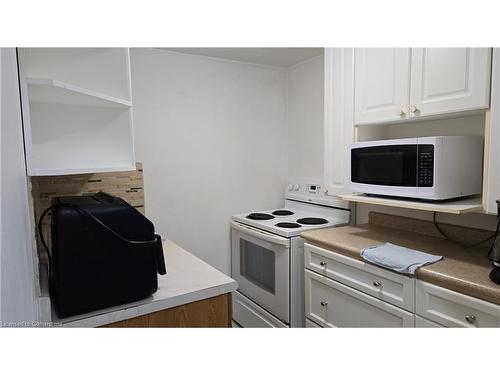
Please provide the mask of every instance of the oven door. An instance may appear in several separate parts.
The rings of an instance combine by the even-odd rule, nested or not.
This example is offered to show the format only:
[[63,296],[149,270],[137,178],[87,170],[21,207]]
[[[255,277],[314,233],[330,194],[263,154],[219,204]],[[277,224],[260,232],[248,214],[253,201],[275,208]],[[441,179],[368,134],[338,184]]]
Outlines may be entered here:
[[243,294],[285,322],[289,324],[289,272],[290,240],[237,222],[231,222],[231,243],[232,262],[231,269],[232,277],[238,282],[238,290]]

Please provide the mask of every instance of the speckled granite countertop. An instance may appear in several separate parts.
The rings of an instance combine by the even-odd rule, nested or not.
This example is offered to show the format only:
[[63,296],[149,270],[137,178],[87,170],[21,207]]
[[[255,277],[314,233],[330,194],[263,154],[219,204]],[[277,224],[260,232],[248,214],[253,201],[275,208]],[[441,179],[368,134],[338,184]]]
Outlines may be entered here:
[[492,282],[489,278],[489,273],[492,268],[491,262],[487,259],[488,248],[484,246],[471,248],[463,248],[443,238],[424,235],[420,233],[372,224],[362,224],[364,225],[348,226],[303,232],[302,237],[308,242],[333,251],[362,260],[360,253],[363,248],[370,246],[388,242],[418,250],[432,254],[445,256],[442,261],[420,268],[416,273],[416,278],[446,288],[500,305],[500,286]]

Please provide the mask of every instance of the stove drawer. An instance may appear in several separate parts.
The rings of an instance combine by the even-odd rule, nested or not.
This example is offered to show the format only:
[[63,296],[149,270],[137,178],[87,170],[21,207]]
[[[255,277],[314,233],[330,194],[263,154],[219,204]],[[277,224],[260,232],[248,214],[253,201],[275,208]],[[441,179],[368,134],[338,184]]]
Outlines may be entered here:
[[414,312],[415,280],[412,278],[374,266],[358,260],[306,243],[304,248],[305,258],[305,267],[310,270],[337,281],[363,292],[369,295],[402,308],[409,311]]
[[311,320],[310,319],[306,319],[305,327],[308,328],[324,328],[322,327]]
[[233,292],[232,297],[232,319],[242,327],[247,328],[288,328],[285,324],[249,299],[238,292]]
[[414,314],[408,312],[404,310],[354,289],[305,269],[305,302],[306,318],[311,320],[323,327],[362,327],[366,328],[373,327],[414,327]]

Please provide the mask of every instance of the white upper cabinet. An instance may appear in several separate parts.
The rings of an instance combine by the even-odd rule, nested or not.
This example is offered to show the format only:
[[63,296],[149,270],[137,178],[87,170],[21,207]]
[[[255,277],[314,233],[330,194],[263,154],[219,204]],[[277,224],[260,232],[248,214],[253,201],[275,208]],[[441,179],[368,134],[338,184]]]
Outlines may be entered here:
[[355,125],[398,122],[428,116],[445,115],[473,110],[489,108],[491,48],[396,48],[392,49],[380,48],[355,49]]
[[411,69],[410,112],[412,117],[418,117],[489,108],[491,53],[490,48],[412,48]]
[[350,161],[349,146],[354,140],[353,110],[354,86],[354,48],[325,48],[324,57],[325,80],[324,113],[324,149],[325,157],[324,162],[325,170],[324,183],[328,195],[338,195],[350,192],[349,186],[350,176]]
[[18,50],[25,145],[28,175],[54,175],[133,170],[135,166],[133,139],[131,87],[129,51],[125,48],[27,48]]
[[355,49],[355,124],[363,124],[381,122],[394,122],[406,118],[408,112],[410,65],[410,48],[381,48],[373,49]]

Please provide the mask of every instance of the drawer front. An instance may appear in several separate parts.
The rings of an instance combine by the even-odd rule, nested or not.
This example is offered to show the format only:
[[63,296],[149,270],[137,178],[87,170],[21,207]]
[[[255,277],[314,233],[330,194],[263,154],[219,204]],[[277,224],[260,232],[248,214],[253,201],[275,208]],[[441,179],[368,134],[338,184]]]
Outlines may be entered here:
[[233,292],[232,297],[232,312],[233,314],[232,319],[242,327],[245,328],[288,328],[285,324],[249,299],[238,292]]
[[323,328],[314,322],[308,319],[306,319],[305,327],[308,328]]
[[305,266],[306,268],[382,300],[390,303],[409,311],[414,312],[414,291],[415,279],[371,265],[359,260],[354,259],[310,244],[305,244]]
[[323,327],[414,327],[414,316],[413,314],[354,289],[305,269],[305,304],[306,318],[311,320],[319,325]]
[[416,308],[417,314],[440,324],[446,327],[500,327],[500,306],[452,291],[432,284],[417,280],[416,287]]
[[444,328],[444,327],[436,323],[429,320],[416,315],[415,318],[415,328]]

